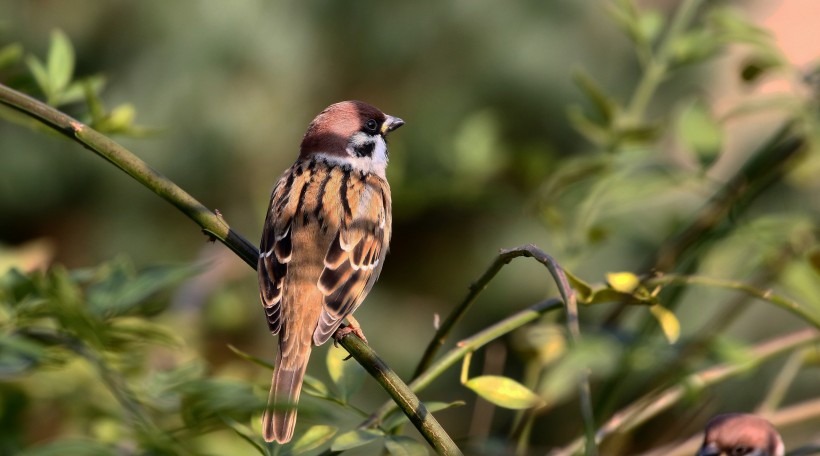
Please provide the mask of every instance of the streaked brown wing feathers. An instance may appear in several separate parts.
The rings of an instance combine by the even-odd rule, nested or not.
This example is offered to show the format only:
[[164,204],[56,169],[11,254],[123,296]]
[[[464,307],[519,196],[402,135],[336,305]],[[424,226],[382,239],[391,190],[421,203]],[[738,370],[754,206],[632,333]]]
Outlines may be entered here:
[[354,311],[371,287],[381,268],[382,250],[389,238],[385,232],[387,209],[383,191],[380,187],[380,182],[371,183],[364,179],[351,179],[352,183],[348,191],[342,193],[348,198],[346,206],[351,208],[350,212],[344,215],[338,232],[329,246],[324,263],[324,269],[317,284],[324,297],[324,308],[318,325],[314,334],[314,343],[319,344],[327,340],[341,323],[342,319]]

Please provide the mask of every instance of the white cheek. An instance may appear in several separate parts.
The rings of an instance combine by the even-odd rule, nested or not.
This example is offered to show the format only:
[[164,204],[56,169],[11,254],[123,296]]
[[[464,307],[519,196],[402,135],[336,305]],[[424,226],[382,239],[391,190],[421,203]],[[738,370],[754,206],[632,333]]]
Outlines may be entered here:
[[352,139],[351,144],[361,144],[367,141],[374,141],[374,147],[371,156],[358,157],[352,147],[348,147],[347,151],[348,155],[347,161],[355,169],[369,173],[375,174],[383,178],[385,177],[385,172],[388,161],[387,146],[384,138],[380,135],[368,136],[363,133],[357,133]]
[[387,163],[388,163],[387,146],[385,139],[380,135],[375,136],[375,145],[374,150],[372,156],[372,161],[376,164],[381,164],[381,166],[386,167]]

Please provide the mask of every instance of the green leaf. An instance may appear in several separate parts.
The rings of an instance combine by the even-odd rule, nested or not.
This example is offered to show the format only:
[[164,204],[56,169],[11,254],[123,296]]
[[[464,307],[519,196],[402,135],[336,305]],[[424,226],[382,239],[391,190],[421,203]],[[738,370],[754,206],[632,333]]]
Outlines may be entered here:
[[[402,411],[395,409],[383,420],[382,425],[383,429],[392,429],[410,420]],[[429,413],[433,413],[451,408],[458,407],[465,405],[465,401],[443,402],[432,401],[423,403]]]
[[21,44],[17,43],[14,43],[7,45],[0,49],[0,69],[16,64],[22,57],[23,53],[23,48]]
[[196,379],[177,386],[173,389],[181,394],[181,414],[184,421],[189,427],[196,429],[205,429],[224,421],[227,416],[239,422],[244,422],[264,407],[265,402],[254,394],[253,389],[249,384],[240,381],[209,379]]
[[343,451],[362,446],[372,442],[380,438],[384,437],[384,433],[375,429],[357,429],[342,434],[335,438],[331,446],[331,451]]
[[425,456],[429,454],[426,446],[412,438],[405,436],[397,436],[389,435],[385,440],[384,444],[385,448],[390,455],[397,456]]
[[31,72],[34,79],[40,89],[46,96],[48,98],[53,97],[52,92],[47,71],[44,65],[36,56],[31,55],[26,57],[25,62]]
[[472,390],[480,396],[490,402],[498,406],[510,409],[527,409],[543,403],[542,399],[528,388],[514,380],[510,378],[501,376],[488,375],[471,378],[464,385]]
[[718,158],[723,139],[722,129],[717,121],[712,115],[707,106],[701,102],[694,102],[685,107],[678,120],[678,135],[683,144],[693,151],[702,167],[706,168]]
[[330,398],[330,391],[326,384],[317,378],[306,374],[303,379],[303,391],[308,394],[314,397],[323,398]]
[[98,75],[71,82],[67,88],[59,95],[58,104],[67,104],[87,100],[86,91],[87,87],[91,89],[93,93],[99,93],[104,85],[105,81],[104,77],[100,75]]
[[158,266],[147,268],[139,272],[134,272],[130,264],[123,262],[117,262],[108,267],[97,280],[97,282],[88,287],[88,303],[93,313],[104,318],[112,318],[118,316],[134,314],[149,315],[161,309],[148,300],[157,293],[169,288],[201,271],[201,267],[188,265],[176,266]]
[[716,55],[721,50],[721,43],[711,30],[700,28],[682,34],[677,37],[671,42],[670,47],[671,61],[676,65],[682,65],[698,63],[708,59]]
[[100,123],[96,125],[96,128],[102,132],[109,133],[121,133],[129,131],[133,125],[136,114],[134,106],[130,103],[126,103],[115,108],[106,116],[103,119]]
[[329,441],[335,435],[338,430],[336,427],[323,425],[314,425],[304,432],[292,443],[291,450],[292,453],[297,454],[305,453],[320,447]]
[[267,453],[265,449],[257,440],[256,434],[249,427],[234,420],[228,417],[223,417],[223,420],[227,426],[231,428],[236,434],[252,446],[263,456],[267,456]]
[[611,142],[612,135],[609,129],[602,126],[589,119],[580,105],[570,105],[567,109],[566,114],[571,126],[589,141],[594,144],[603,147],[608,146]]
[[610,125],[619,108],[614,100],[606,94],[594,78],[582,70],[578,70],[573,73],[573,81],[578,88],[582,91],[593,105],[603,121],[604,125]]
[[52,95],[57,96],[65,90],[71,80],[74,71],[75,59],[74,50],[67,36],[61,30],[54,30],[51,36],[51,42],[47,58],[47,71],[49,83]]
[[637,24],[637,32],[642,42],[649,44],[653,42],[657,38],[664,26],[664,18],[662,14],[657,11],[651,10],[643,12],[639,17]]
[[651,313],[659,323],[664,334],[670,344],[674,344],[680,337],[680,323],[674,313],[659,304],[656,304],[649,307]]
[[332,347],[328,349],[326,363],[328,371],[332,380],[335,385],[341,400],[345,403],[358,391],[363,384],[366,373],[362,367],[356,362],[351,359],[344,361],[349,354],[343,349]]
[[15,335],[0,334],[0,378],[9,378],[13,376],[23,375],[36,365],[45,354],[45,350],[43,346],[28,339]]

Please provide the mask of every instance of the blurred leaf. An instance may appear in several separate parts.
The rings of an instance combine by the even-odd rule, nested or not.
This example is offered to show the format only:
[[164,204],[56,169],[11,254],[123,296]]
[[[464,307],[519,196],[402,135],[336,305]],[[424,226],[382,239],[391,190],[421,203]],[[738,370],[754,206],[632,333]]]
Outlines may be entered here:
[[184,421],[190,428],[205,430],[224,421],[224,417],[228,417],[237,421],[242,422],[249,420],[253,414],[258,413],[264,406],[264,402],[254,394],[251,385],[241,382],[230,380],[208,378],[206,379],[199,379],[184,383],[174,388],[182,394],[181,403],[181,414]]
[[138,272],[133,271],[131,265],[120,261],[109,265],[99,280],[88,288],[88,298],[89,306],[94,313],[103,318],[110,318],[130,314],[152,314],[159,310],[147,300],[158,292],[165,290],[187,278],[191,277],[201,271],[200,267],[191,265],[150,267]]
[[426,446],[412,438],[405,436],[395,436],[391,435],[386,437],[384,444],[385,448],[390,455],[397,456],[425,456],[429,454]]
[[681,114],[678,121],[678,136],[685,146],[694,152],[698,161],[703,168],[707,168],[717,159],[722,145],[723,135],[720,125],[703,103],[697,101],[688,105]]
[[748,345],[735,339],[718,336],[715,340],[711,348],[717,356],[719,361],[736,365],[746,365],[751,368],[755,362],[755,355]]
[[105,77],[98,75],[72,82],[61,94],[59,100],[60,104],[68,104],[78,102],[86,99],[86,87],[90,87],[96,94],[100,92],[105,83]]
[[637,24],[636,30],[640,40],[648,44],[653,42],[659,35],[664,26],[664,17],[660,12],[653,10],[647,10],[640,13]]
[[266,456],[268,454],[264,447],[260,444],[254,431],[247,426],[227,417],[223,417],[224,423],[229,427],[241,438],[247,442],[257,450],[261,455]]
[[323,425],[314,425],[307,430],[301,433],[301,435],[295,439],[290,448],[291,454],[300,454],[309,452],[320,447],[331,440],[338,430],[336,427]]
[[678,65],[693,64],[702,62],[715,56],[722,49],[722,45],[720,41],[710,29],[698,28],[686,32],[678,36],[671,42],[670,47],[671,60],[673,64]]
[[628,272],[619,272],[617,273],[607,273],[606,276],[607,283],[615,290],[624,293],[632,293],[640,284],[640,280],[634,273]]
[[49,80],[49,76],[45,66],[36,56],[31,55],[26,57],[25,61],[35,80],[35,81],[40,89],[46,96],[47,99],[53,97]]
[[486,400],[498,406],[510,409],[527,409],[543,403],[542,399],[528,388],[516,381],[507,377],[491,375],[472,377],[464,385]]
[[74,71],[75,59],[74,50],[67,36],[61,30],[53,30],[51,37],[51,42],[47,58],[47,71],[50,90],[52,95],[56,97],[62,93],[66,88],[71,80]]
[[320,398],[327,398],[331,397],[330,391],[326,384],[317,378],[306,374],[303,379],[304,392],[312,396]]
[[550,364],[564,355],[567,349],[567,342],[562,328],[558,325],[550,323],[543,323],[541,324],[529,325],[516,332],[516,340],[519,350],[524,351],[529,358],[535,358],[540,365],[545,366]]
[[89,440],[81,440],[73,439],[71,440],[59,440],[51,443],[30,448],[21,452],[17,453],[17,456],[115,456],[119,454],[114,448],[104,444]]
[[136,112],[134,106],[130,102],[116,107],[112,111],[102,118],[102,120],[95,125],[95,128],[102,132],[109,133],[120,133],[129,131],[132,127],[136,116]]
[[723,8],[716,8],[711,11],[709,15],[709,20],[713,27],[720,31],[722,39],[734,42],[739,42],[753,45],[759,49],[770,49],[771,39],[771,34],[765,29],[754,24],[741,15],[736,8],[725,7]]
[[25,374],[33,368],[44,355],[44,347],[39,344],[25,338],[14,335],[0,333],[0,379],[6,379]]
[[[409,422],[409,418],[402,412],[398,409],[394,409],[382,422],[382,428],[387,429],[393,429],[398,426],[407,422]],[[429,413],[433,413],[451,408],[458,407],[465,405],[465,401],[443,402],[437,402],[434,401],[430,402],[423,402]]]
[[650,312],[658,322],[666,338],[670,344],[674,344],[679,339],[680,333],[680,323],[674,313],[659,304],[656,304],[649,307]]
[[384,437],[384,433],[375,429],[357,429],[342,434],[335,438],[331,446],[331,451],[343,451],[362,446]]
[[0,69],[16,64],[22,58],[23,52],[23,48],[21,44],[17,43],[12,43],[0,48]]
[[609,130],[589,119],[583,111],[583,107],[576,105],[570,105],[567,109],[567,117],[572,127],[593,144],[603,147],[607,146],[611,141],[611,134]]
[[345,360],[349,354],[343,349],[332,347],[327,350],[326,364],[328,371],[332,380],[336,386],[341,400],[346,404],[356,392],[360,389],[363,384],[366,373],[361,365],[351,359]]
[[582,70],[576,70],[573,74],[573,82],[587,97],[603,120],[603,125],[609,125],[612,121],[619,108],[613,99],[607,95],[597,82],[589,74]]
[[[106,348],[113,349],[119,348],[124,349],[130,349],[136,344],[144,344],[148,343],[173,347],[178,347],[183,345],[183,341],[169,327],[152,322],[144,318],[134,317],[116,318],[109,323],[110,331],[109,343]],[[121,347],[116,346],[121,343]]]
[[591,374],[597,377],[604,377],[614,370],[620,357],[621,345],[611,338],[596,336],[587,334],[550,368],[538,388],[539,392],[547,403],[555,403],[575,393],[579,380]]

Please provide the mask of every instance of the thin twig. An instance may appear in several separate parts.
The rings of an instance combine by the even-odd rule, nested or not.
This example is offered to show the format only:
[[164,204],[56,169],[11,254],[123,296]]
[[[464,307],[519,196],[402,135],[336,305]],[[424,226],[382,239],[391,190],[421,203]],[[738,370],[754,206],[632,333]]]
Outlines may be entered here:
[[771,289],[763,290],[746,283],[738,281],[702,276],[669,274],[658,277],[649,279],[645,283],[647,287],[652,288],[658,285],[680,284],[693,285],[701,285],[740,291],[754,297],[773,304],[795,315],[804,321],[808,322],[816,328],[820,329],[820,318],[809,309],[802,305],[798,302],[781,295],[775,294]]

